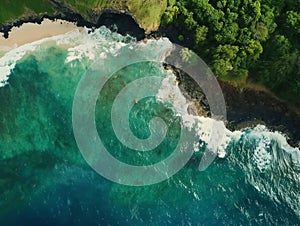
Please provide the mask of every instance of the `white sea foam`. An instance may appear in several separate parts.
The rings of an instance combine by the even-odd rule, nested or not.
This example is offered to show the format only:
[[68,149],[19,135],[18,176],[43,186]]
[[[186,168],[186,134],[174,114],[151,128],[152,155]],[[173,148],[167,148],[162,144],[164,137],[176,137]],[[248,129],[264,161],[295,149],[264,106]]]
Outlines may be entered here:
[[57,42],[71,37],[74,36],[79,33],[78,29],[73,31],[66,34],[56,36],[42,39],[31,43],[26,44],[11,50],[5,54],[5,55],[0,58],[0,78],[1,84],[0,82],[0,87],[6,85],[10,74],[13,69],[18,61],[24,57],[27,54],[36,50],[41,44],[52,41]]
[[[253,145],[247,150],[241,150],[243,155],[247,156],[247,153],[250,153],[250,161],[247,163],[243,161],[241,166],[247,175],[247,179],[259,192],[263,193],[279,204],[283,201],[293,210],[298,217],[300,217],[300,198],[298,188],[300,181],[299,173],[300,167],[300,153],[299,148],[290,146],[287,142],[285,135],[278,132],[271,132],[264,125],[259,125],[254,128],[243,132],[245,136],[241,140],[242,144],[251,140]],[[232,161],[239,161],[233,157]],[[250,150],[254,147],[253,152]]]
[[167,38],[160,38],[158,39],[150,39],[136,43],[134,46],[135,49],[139,49],[140,51],[144,52],[146,59],[148,56],[148,58],[153,60],[154,59],[158,62],[164,62],[166,58],[170,53],[173,49],[173,45],[171,41]]
[[255,150],[254,158],[257,165],[260,170],[263,170],[264,168],[262,164],[266,162],[266,166],[268,165],[271,160],[271,157],[272,153],[267,152],[271,145],[271,141],[275,141],[277,145],[276,148],[284,151],[290,155],[292,162],[294,166],[300,169],[300,151],[298,147],[293,147],[289,145],[287,141],[287,137],[283,134],[277,131],[273,132],[269,131],[264,125],[259,125],[254,128],[253,128],[249,134],[249,137],[258,141],[257,147]]
[[118,50],[120,48],[125,45],[125,41],[130,42],[136,39],[127,36],[123,36],[119,34],[112,32],[104,26],[97,29],[93,32],[90,32],[90,29],[86,28],[80,30],[76,29],[72,31],[65,34],[55,36],[46,38],[30,43],[21,46],[11,50],[4,55],[0,59],[0,87],[6,85],[10,74],[17,62],[21,59],[27,54],[35,51],[42,45],[46,43],[53,42],[59,46],[64,46],[68,48],[68,55],[66,59],[66,64],[76,60],[80,60],[84,58],[91,60],[95,60],[96,56],[102,58],[106,58],[106,53],[115,54]]
[[25,45],[27,46],[23,46],[10,51],[0,58],[0,87],[1,87],[7,84],[8,76],[10,75],[11,71],[15,66],[17,61],[21,59],[28,51],[34,51],[35,48],[37,48],[33,45]]
[[258,169],[262,172],[269,167],[272,159],[271,153],[267,151],[269,147],[270,143],[270,139],[269,141],[268,138],[266,143],[265,140],[261,140],[255,150],[254,149],[253,159]]
[[[100,27],[100,28],[91,33],[88,29],[85,29],[78,34],[78,36],[69,40],[63,40],[63,42],[60,41],[58,44],[68,44],[73,43],[74,47],[68,48],[68,55],[66,61],[66,63],[76,60],[79,60],[86,57],[90,60],[94,60],[99,57],[100,58],[105,58],[107,53],[109,53],[113,55],[117,53],[120,48],[126,45],[125,41],[126,37],[120,35],[112,32],[108,29],[104,27]],[[131,41],[135,40],[132,38],[127,38],[127,40]]]
[[[237,141],[241,139],[245,133],[245,131],[230,131],[227,129],[222,121],[217,121],[213,119],[205,117],[192,115],[188,113],[188,107],[192,103],[185,98],[181,92],[175,75],[170,70],[166,71],[167,76],[163,81],[159,90],[156,96],[159,101],[166,103],[171,103],[177,113],[182,119],[183,125],[190,130],[194,128],[199,139],[207,144],[210,149],[217,151],[218,157],[223,158],[226,156],[226,148],[231,141]],[[296,166],[300,166],[300,153],[299,148],[290,147],[285,136],[278,132],[272,132],[262,125],[258,125],[250,131],[249,138],[257,140],[257,146],[252,157],[258,169],[262,171],[270,165],[271,159],[271,155],[268,151],[272,139],[278,144],[279,148],[290,154],[293,162]],[[193,144],[195,151],[198,151],[198,144]]]
[[[188,113],[188,108],[191,103],[185,98],[181,92],[177,81],[175,75],[171,71],[167,71],[167,77],[163,81],[161,87],[158,92],[156,96],[159,101],[166,103],[171,103],[174,108],[176,112],[182,119],[183,125],[190,130],[195,129],[198,139],[205,142],[208,146],[208,148],[217,153],[219,158],[224,158],[226,154],[226,148],[230,141],[233,133],[226,129],[225,124],[221,121],[217,121],[213,119],[205,117],[192,115]],[[194,143],[194,151],[198,151],[198,143]],[[217,132],[220,131],[220,133]]]

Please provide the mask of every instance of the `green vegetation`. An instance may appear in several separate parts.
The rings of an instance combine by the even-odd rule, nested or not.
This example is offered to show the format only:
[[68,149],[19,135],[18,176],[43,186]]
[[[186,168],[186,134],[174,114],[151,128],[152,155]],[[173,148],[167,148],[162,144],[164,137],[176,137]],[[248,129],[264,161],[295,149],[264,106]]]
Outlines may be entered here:
[[[112,9],[124,12],[129,12],[147,32],[157,29],[159,25],[166,25],[171,24],[179,29],[178,41],[189,44],[195,52],[205,60],[220,79],[244,86],[249,81],[262,84],[282,98],[300,106],[300,68],[299,51],[300,29],[300,0],[185,0],[129,0],[125,1],[119,0],[66,0],[60,2],[67,7],[79,13],[89,21],[94,21],[93,12],[99,12],[104,9]],[[5,23],[21,17],[43,13],[53,14],[56,10],[52,9],[51,0],[20,0],[14,1],[0,0],[0,23]]]
[[86,1],[78,0],[66,0],[67,4],[73,8],[74,10],[79,12],[82,16],[88,17],[88,12],[92,11],[100,11],[104,9],[113,9],[122,11],[128,9],[131,14],[139,23],[142,27],[148,31],[152,30],[157,29],[160,24],[161,17],[164,12],[167,5],[167,0],[129,0],[125,1],[117,0],[84,0]]
[[300,1],[284,0],[277,1],[273,0],[209,0],[168,0],[168,6],[162,18],[162,26],[170,24],[176,27],[181,31],[183,37],[188,37],[191,39],[190,44],[195,52],[201,56],[210,66],[220,79],[243,85],[249,80],[263,84],[282,98],[300,106],[300,66],[299,51],[300,29]]
[[54,11],[51,6],[50,2],[47,0],[13,0],[15,1],[7,0],[0,0],[0,23],[4,23],[9,21],[13,21],[17,18],[24,17],[31,15],[43,13],[53,13]]
[[[60,1],[62,5],[72,9],[74,11],[79,13],[86,19],[93,22],[94,18],[91,18],[91,12],[99,12],[105,9],[111,9],[121,11],[128,11],[147,32],[149,32],[158,28],[160,24],[161,17],[165,10],[167,6],[167,0],[129,0],[125,1],[119,0],[66,0],[64,1]],[[52,8],[51,0],[19,0],[15,1],[5,0],[0,0],[0,23],[5,23],[18,18],[36,14],[43,13],[53,14],[56,10]]]
[[82,6],[83,12],[81,9],[81,13],[86,12],[92,8],[97,11],[107,8],[115,9],[120,10],[124,9],[128,9],[131,14],[139,23],[142,27],[149,31],[152,30],[157,29],[160,24],[161,17],[165,10],[167,6],[167,0],[127,0],[125,4],[124,1],[116,0],[91,0],[87,1],[67,0],[68,4],[73,4],[70,2],[75,2],[76,7],[78,4]]

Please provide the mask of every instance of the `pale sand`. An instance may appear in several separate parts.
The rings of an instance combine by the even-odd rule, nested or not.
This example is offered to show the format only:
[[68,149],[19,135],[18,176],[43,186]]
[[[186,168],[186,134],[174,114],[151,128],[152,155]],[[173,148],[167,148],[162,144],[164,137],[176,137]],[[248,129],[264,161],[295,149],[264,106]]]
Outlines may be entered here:
[[41,24],[29,23],[25,23],[20,27],[14,27],[9,34],[8,40],[1,35],[0,36],[0,52],[6,52],[10,50],[19,46],[39,40],[45,38],[50,37],[61,34],[64,34],[71,31],[75,29],[81,29],[76,26],[75,23],[68,22],[63,20],[52,21],[48,19],[44,19]]

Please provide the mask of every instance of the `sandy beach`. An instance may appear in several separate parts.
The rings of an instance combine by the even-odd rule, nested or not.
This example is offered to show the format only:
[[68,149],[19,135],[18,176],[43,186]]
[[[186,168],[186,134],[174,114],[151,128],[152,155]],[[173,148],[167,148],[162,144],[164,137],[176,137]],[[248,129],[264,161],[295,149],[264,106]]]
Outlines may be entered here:
[[40,24],[34,23],[26,23],[19,27],[14,27],[9,34],[9,38],[5,39],[2,34],[0,37],[0,52],[6,52],[12,49],[25,44],[28,43],[45,38],[50,37],[57,35],[66,33],[78,28],[75,23],[70,22],[62,20],[58,20],[54,21],[46,19]]

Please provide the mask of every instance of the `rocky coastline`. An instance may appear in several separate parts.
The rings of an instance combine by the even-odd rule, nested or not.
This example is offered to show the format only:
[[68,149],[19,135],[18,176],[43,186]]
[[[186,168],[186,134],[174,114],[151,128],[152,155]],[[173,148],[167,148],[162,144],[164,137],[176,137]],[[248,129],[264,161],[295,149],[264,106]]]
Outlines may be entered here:
[[78,13],[73,11],[67,7],[53,0],[52,2],[59,13],[52,14],[46,14],[30,16],[23,18],[18,19],[15,21],[8,22],[7,24],[0,24],[0,33],[2,33],[5,38],[9,38],[9,33],[13,27],[19,27],[25,23],[34,23],[41,24],[44,19],[48,19],[54,21],[58,19],[64,20],[70,22],[76,23],[77,26],[91,28],[97,28],[103,25],[110,28],[115,24],[118,28],[117,32],[123,35],[127,34],[133,36],[137,38],[137,40],[141,40],[146,37],[146,33],[144,29],[140,27],[136,20],[126,11],[120,12],[114,9],[106,9],[100,13],[89,12],[89,20],[85,19],[83,16]]
[[[253,128],[259,124],[264,125],[272,131],[279,131],[287,135],[287,140],[290,145],[294,147],[299,146],[300,142],[300,135],[299,131],[300,125],[300,115],[286,103],[280,100],[269,93],[249,88],[241,89],[235,87],[228,83],[218,80],[219,84],[222,90],[226,104],[227,115],[227,119],[225,123],[226,127],[230,130],[239,130],[248,127]],[[165,69],[171,69],[179,81],[179,87],[186,98],[191,101],[196,103],[194,109],[191,109],[190,113],[207,117],[211,116],[209,105],[204,93],[192,78],[184,73],[184,72],[169,65],[165,65]]]
[[[250,88],[241,90],[225,82],[219,81],[225,98],[227,110],[227,120],[226,125],[230,130],[241,129],[247,127],[252,127],[258,124],[265,124],[269,129],[284,132],[288,137],[288,142],[293,146],[299,146],[300,142],[300,115],[286,103],[279,100],[266,92],[255,90]],[[122,13],[115,10],[106,10],[97,15],[95,12],[90,12],[90,17],[95,18],[89,22],[79,14],[66,7],[61,7],[60,13],[53,15],[44,15],[34,16],[22,19],[6,24],[0,24],[0,31],[6,39],[9,37],[9,33],[13,27],[18,27],[25,23],[40,23],[46,18],[52,20],[60,19],[75,23],[79,26],[85,26],[89,28],[96,28],[104,25],[111,29],[115,29],[115,24],[119,33],[123,35],[129,34],[139,40],[147,38],[166,36],[172,41],[176,41],[176,30],[173,34],[171,31],[172,27],[162,28],[147,35],[145,31],[128,12]],[[198,103],[202,110],[199,111],[200,108],[194,109],[194,113],[200,114],[205,116],[209,116],[209,106],[203,93],[188,76],[184,76],[179,70],[173,70],[179,81],[181,89],[187,98],[194,100]],[[190,47],[187,39],[185,43],[177,43],[185,46]],[[60,5],[55,6],[60,7]]]

